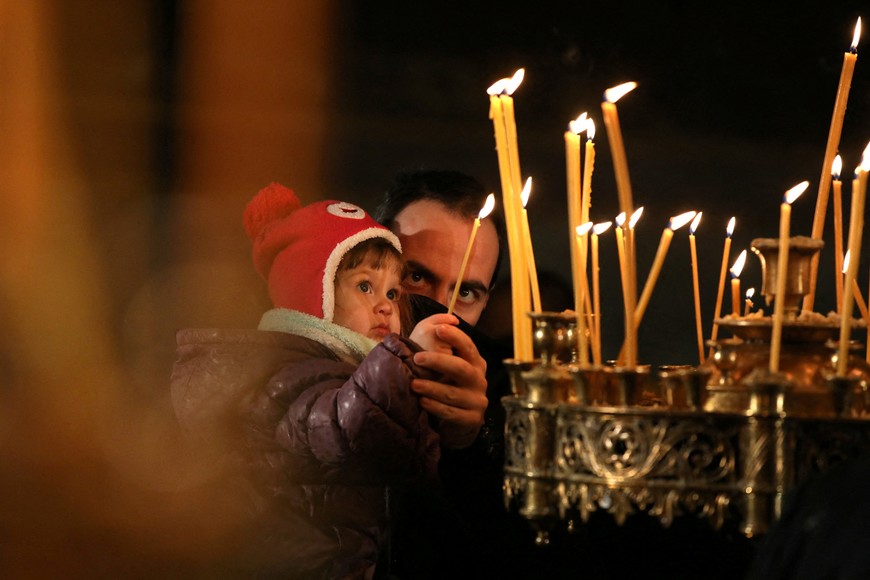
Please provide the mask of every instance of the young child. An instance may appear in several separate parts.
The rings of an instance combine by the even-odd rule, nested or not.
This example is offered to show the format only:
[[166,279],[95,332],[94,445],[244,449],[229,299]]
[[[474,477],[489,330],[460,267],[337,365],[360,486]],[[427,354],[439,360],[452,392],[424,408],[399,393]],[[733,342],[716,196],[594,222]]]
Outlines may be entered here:
[[325,200],[303,207],[292,191],[276,183],[259,192],[244,211],[245,228],[252,242],[255,268],[266,280],[274,308],[263,315],[258,330],[185,330],[178,333],[178,357],[172,375],[173,403],[182,428],[209,453],[203,457],[225,469],[221,477],[231,491],[226,498],[244,511],[248,531],[241,552],[233,558],[239,573],[284,577],[371,578],[385,548],[390,488],[435,476],[439,457],[439,438],[409,385],[413,378],[437,378],[413,363],[413,354],[424,348],[449,353],[449,347],[435,336],[438,325],[458,323],[453,315],[440,314],[421,321],[405,339],[401,335],[403,265],[398,239],[354,204]]

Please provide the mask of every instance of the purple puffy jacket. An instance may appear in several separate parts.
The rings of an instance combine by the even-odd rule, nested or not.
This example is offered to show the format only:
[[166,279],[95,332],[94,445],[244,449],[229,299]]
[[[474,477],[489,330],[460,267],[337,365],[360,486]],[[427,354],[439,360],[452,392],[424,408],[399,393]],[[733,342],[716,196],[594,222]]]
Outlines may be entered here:
[[192,442],[198,458],[225,492],[226,503],[218,509],[239,511],[245,526],[238,553],[231,558],[241,573],[311,578],[371,577],[384,545],[389,518],[387,489],[437,474],[439,440],[409,383],[415,377],[429,377],[426,370],[415,366],[411,357],[420,347],[397,335],[390,335],[356,366],[340,360],[331,350],[315,341],[288,333],[251,330],[192,329],[178,332],[177,360],[172,373],[172,398],[179,423]]

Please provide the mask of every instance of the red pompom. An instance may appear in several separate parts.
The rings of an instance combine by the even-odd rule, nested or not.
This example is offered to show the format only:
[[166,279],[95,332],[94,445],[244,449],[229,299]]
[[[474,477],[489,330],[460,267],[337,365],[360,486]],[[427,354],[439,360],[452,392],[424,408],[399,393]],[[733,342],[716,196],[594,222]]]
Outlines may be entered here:
[[293,191],[277,182],[273,182],[259,191],[257,195],[248,203],[244,212],[243,223],[248,236],[252,241],[261,237],[271,223],[286,217],[301,207],[301,202]]

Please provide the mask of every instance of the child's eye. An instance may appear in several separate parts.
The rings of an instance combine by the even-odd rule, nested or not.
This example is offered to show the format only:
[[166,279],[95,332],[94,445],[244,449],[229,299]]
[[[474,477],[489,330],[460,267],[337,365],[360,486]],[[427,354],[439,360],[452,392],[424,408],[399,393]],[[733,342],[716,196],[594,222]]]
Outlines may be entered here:
[[371,286],[369,282],[365,281],[357,284],[357,288],[362,292],[365,293],[369,293],[371,290]]
[[399,298],[400,294],[399,290],[395,289],[392,289],[387,292],[387,298],[392,301],[397,301]]

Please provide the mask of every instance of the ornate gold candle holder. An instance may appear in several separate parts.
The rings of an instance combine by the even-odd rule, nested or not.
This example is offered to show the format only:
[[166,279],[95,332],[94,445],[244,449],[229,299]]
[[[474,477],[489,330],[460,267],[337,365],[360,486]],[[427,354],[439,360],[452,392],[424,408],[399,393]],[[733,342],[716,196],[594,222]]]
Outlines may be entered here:
[[[747,536],[763,535],[781,512],[783,497],[797,482],[835,462],[870,449],[870,367],[854,346],[846,378],[835,377],[838,323],[820,316],[792,316],[783,326],[779,374],[769,374],[771,321],[760,316],[719,319],[721,330],[734,336],[711,342],[711,358],[703,366],[640,366],[630,370],[614,365],[580,367],[577,363],[574,317],[559,313],[533,314],[536,361],[506,361],[514,394],[501,400],[506,412],[505,500],[536,528],[538,543],[547,543],[550,529],[563,521],[570,530],[575,520],[586,521],[594,511],[605,511],[621,523],[634,512],[646,511],[668,526],[675,517],[691,514],[706,518],[716,530],[731,521]],[[805,289],[802,274],[788,291],[791,303],[797,306]],[[812,253],[803,253],[801,263],[808,262]]]
[[[824,241],[802,236],[789,238],[787,274],[785,289],[785,319],[797,317],[804,296],[809,292],[811,265],[811,259],[824,247]],[[779,239],[775,238],[758,238],[751,241],[751,249],[759,257],[762,268],[762,287],[761,292],[769,304],[773,302],[776,286],[776,278],[778,263]]]

